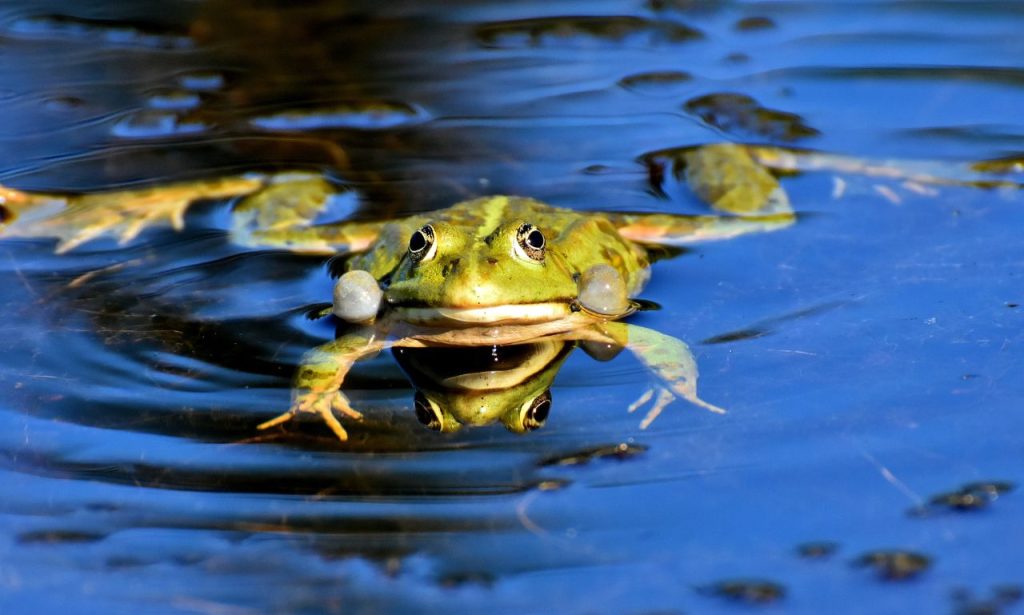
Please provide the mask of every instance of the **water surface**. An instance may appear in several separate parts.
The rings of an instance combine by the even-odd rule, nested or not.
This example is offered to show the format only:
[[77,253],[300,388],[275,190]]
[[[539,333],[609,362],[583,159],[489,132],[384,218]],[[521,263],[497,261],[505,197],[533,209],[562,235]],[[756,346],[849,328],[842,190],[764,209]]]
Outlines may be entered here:
[[[226,239],[229,203],[207,203],[191,211],[186,231],[152,230],[124,247],[103,239],[57,257],[49,240],[0,241],[2,465],[0,608],[6,613],[448,612],[455,607],[493,612],[742,612],[753,602],[775,612],[966,612],[982,606],[1011,610],[1024,574],[1024,504],[1011,485],[1022,480],[1024,210],[1017,190],[950,186],[922,191],[898,181],[825,171],[783,178],[801,220],[787,231],[700,246],[658,264],[644,297],[663,306],[634,320],[690,342],[701,366],[703,398],[730,410],[722,417],[676,402],[646,431],[624,409],[648,384],[648,374],[628,355],[603,364],[574,352],[556,381],[552,414],[545,428],[521,437],[497,427],[441,435],[421,429],[412,412],[412,389],[389,355],[359,365],[346,390],[367,416],[344,447],[316,420],[263,434],[254,426],[287,407],[290,376],[302,352],[334,336],[331,323],[306,319],[306,309],[331,297],[325,259],[239,249]],[[723,140],[811,149],[877,160],[1018,160],[1023,152],[1024,9],[1014,2],[559,2],[357,3],[207,0],[170,2],[7,2],[0,12],[0,183],[24,189],[90,191],[252,171],[319,170],[353,188],[352,216],[379,218],[435,208],[480,195],[511,192],[586,210],[701,211],[703,206],[651,154]],[[1006,163],[1007,179],[1019,182],[1020,167]]]

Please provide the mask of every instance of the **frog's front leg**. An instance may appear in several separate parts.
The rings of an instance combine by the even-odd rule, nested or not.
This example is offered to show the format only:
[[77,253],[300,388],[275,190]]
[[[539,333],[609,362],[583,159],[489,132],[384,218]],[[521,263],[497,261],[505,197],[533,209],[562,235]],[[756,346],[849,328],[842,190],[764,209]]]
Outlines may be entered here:
[[263,430],[284,423],[300,413],[318,414],[342,442],[348,440],[348,434],[334,413],[338,412],[359,421],[363,415],[351,407],[347,398],[340,390],[346,375],[357,360],[376,353],[388,346],[387,342],[374,327],[364,327],[357,331],[320,346],[306,353],[298,369],[292,391],[292,403],[288,411],[259,425],[258,429]]
[[698,406],[716,413],[725,413],[724,409],[700,399],[697,393],[698,367],[689,347],[680,340],[647,328],[622,322],[614,321],[595,324],[591,329],[580,333],[579,337],[610,342],[629,349],[664,385],[656,390],[648,392],[630,408],[632,412],[655,396],[654,403],[641,424],[641,428],[646,428],[677,395]]

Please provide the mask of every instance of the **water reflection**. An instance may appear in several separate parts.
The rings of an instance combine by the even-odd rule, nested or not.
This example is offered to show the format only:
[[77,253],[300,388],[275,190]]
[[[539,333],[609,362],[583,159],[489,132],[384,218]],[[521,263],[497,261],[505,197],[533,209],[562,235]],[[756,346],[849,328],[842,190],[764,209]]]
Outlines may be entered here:
[[563,341],[545,341],[536,343],[507,346],[487,346],[463,348],[394,348],[393,354],[416,388],[415,409],[417,419],[429,429],[437,431],[455,431],[465,425],[478,426],[499,422],[511,431],[521,433],[538,429],[544,425],[553,406],[550,387],[560,367],[576,344]]

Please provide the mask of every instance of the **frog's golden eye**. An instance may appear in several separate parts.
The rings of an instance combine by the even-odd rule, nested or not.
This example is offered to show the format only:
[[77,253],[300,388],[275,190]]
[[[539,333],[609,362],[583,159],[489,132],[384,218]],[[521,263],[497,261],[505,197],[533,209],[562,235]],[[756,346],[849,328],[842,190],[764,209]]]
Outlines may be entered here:
[[440,409],[422,393],[417,391],[414,397],[415,414],[419,422],[427,428],[436,431],[441,431],[443,424],[441,416]]
[[546,390],[531,401],[524,405],[521,416],[521,420],[522,426],[525,431],[531,431],[542,427],[548,417],[550,411],[552,400],[550,390]]
[[414,261],[419,262],[432,258],[436,252],[435,232],[431,225],[426,225],[412,233],[409,242],[409,253]]
[[533,225],[528,223],[524,223],[518,228],[516,239],[516,249],[519,254],[535,261],[543,261],[544,257],[545,239],[543,234],[538,228]]

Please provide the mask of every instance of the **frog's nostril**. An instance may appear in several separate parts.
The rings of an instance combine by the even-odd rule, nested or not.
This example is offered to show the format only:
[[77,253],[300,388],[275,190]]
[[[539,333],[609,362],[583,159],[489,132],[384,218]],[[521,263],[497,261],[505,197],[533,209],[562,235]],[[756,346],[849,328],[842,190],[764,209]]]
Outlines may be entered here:
[[457,271],[460,263],[460,258],[455,258],[450,261],[446,263],[442,271],[442,276],[447,277]]

